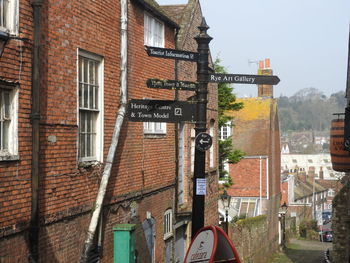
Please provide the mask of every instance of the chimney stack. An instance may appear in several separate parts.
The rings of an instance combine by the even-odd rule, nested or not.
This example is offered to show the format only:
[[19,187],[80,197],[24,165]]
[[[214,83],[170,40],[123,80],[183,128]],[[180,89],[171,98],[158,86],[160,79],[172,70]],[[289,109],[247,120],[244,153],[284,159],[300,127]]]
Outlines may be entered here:
[[324,174],[323,167],[320,167],[319,178],[319,179],[323,180],[324,178]]
[[[270,67],[270,59],[266,57],[265,61],[259,61],[259,64],[258,75],[273,75],[273,72],[271,68]],[[258,97],[268,97],[273,98],[273,85],[258,85]]]

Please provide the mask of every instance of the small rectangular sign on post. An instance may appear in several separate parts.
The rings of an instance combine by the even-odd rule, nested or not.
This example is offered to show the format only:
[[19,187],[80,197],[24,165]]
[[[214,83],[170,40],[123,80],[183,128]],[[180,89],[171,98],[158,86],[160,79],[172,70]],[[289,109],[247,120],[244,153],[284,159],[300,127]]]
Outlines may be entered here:
[[196,181],[196,194],[199,195],[206,195],[206,179],[204,178],[197,178]]
[[263,75],[256,75],[236,74],[209,74],[209,82],[222,83],[229,83],[250,84],[257,84],[274,85],[279,84],[280,80],[277,76]]
[[131,99],[128,104],[128,111],[127,113],[129,121],[138,122],[166,122],[170,123],[185,122],[191,122],[195,121],[196,104],[184,101],[158,100],[146,100]]
[[146,51],[149,56],[156,57],[171,59],[175,59],[182,60],[198,62],[199,54],[195,52],[186,51],[173,49],[162,48],[145,46]]
[[195,91],[196,89],[198,84],[194,82],[184,81],[167,80],[153,79],[148,79],[146,83],[148,88],[162,89],[177,90],[184,90]]

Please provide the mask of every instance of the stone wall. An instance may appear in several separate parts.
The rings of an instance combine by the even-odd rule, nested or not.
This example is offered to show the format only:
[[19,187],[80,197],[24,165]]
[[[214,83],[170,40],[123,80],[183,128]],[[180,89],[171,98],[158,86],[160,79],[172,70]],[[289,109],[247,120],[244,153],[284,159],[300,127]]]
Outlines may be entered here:
[[350,243],[349,233],[350,229],[349,202],[348,197],[349,199],[349,180],[335,197],[333,201],[333,215],[332,219],[333,237],[333,258],[334,262],[348,262]]
[[236,223],[230,224],[229,229],[229,236],[234,244],[237,250],[240,257],[242,263],[266,263],[273,253],[277,250],[278,246],[278,234],[269,239],[268,230],[269,227],[267,217],[264,215],[237,221]]

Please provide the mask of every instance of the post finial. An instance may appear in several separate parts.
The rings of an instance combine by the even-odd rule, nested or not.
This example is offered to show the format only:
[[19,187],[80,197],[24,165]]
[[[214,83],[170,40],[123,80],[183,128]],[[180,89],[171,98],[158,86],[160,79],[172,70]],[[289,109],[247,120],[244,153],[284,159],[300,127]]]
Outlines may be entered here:
[[209,27],[206,22],[205,17],[202,17],[202,20],[200,26],[198,26],[198,28],[201,32],[204,31],[206,32],[209,28]]
[[195,37],[196,41],[198,39],[207,39],[205,40],[210,41],[212,39],[207,33],[208,28],[209,30],[209,26],[208,26],[204,17],[202,17],[202,19],[201,23],[198,27],[199,31],[200,31],[198,36]]

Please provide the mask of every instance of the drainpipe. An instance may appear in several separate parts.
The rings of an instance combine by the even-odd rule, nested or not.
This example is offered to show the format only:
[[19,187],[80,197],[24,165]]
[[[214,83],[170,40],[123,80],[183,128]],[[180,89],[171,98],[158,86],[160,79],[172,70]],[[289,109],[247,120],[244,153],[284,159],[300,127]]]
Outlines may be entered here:
[[269,200],[269,157],[266,157],[266,182],[267,186],[266,195],[266,199]]
[[260,189],[259,194],[259,215],[261,215],[262,198],[262,156],[259,156],[259,169],[260,167],[259,172],[259,187]]
[[32,126],[32,165],[31,178],[32,190],[31,215],[29,229],[29,249],[28,262],[35,263],[39,261],[39,231],[40,229],[39,214],[39,151],[40,147],[39,140],[40,102],[40,67],[41,63],[40,58],[40,46],[41,24],[41,8],[43,4],[43,0],[31,0],[31,4],[33,9],[33,23],[34,21],[33,37],[32,72],[32,107],[30,119]]
[[108,154],[106,159],[103,173],[95,204],[92,216],[88,230],[87,235],[82,252],[80,262],[84,263],[87,262],[89,253],[91,250],[93,245],[93,241],[101,212],[105,195],[109,180],[116,150],[118,145],[120,133],[126,111],[127,99],[127,22],[127,18],[128,14],[127,9],[127,0],[120,0],[121,12],[121,45],[120,49],[121,55],[120,61],[121,65],[120,72],[120,105],[112,137],[112,139]]

